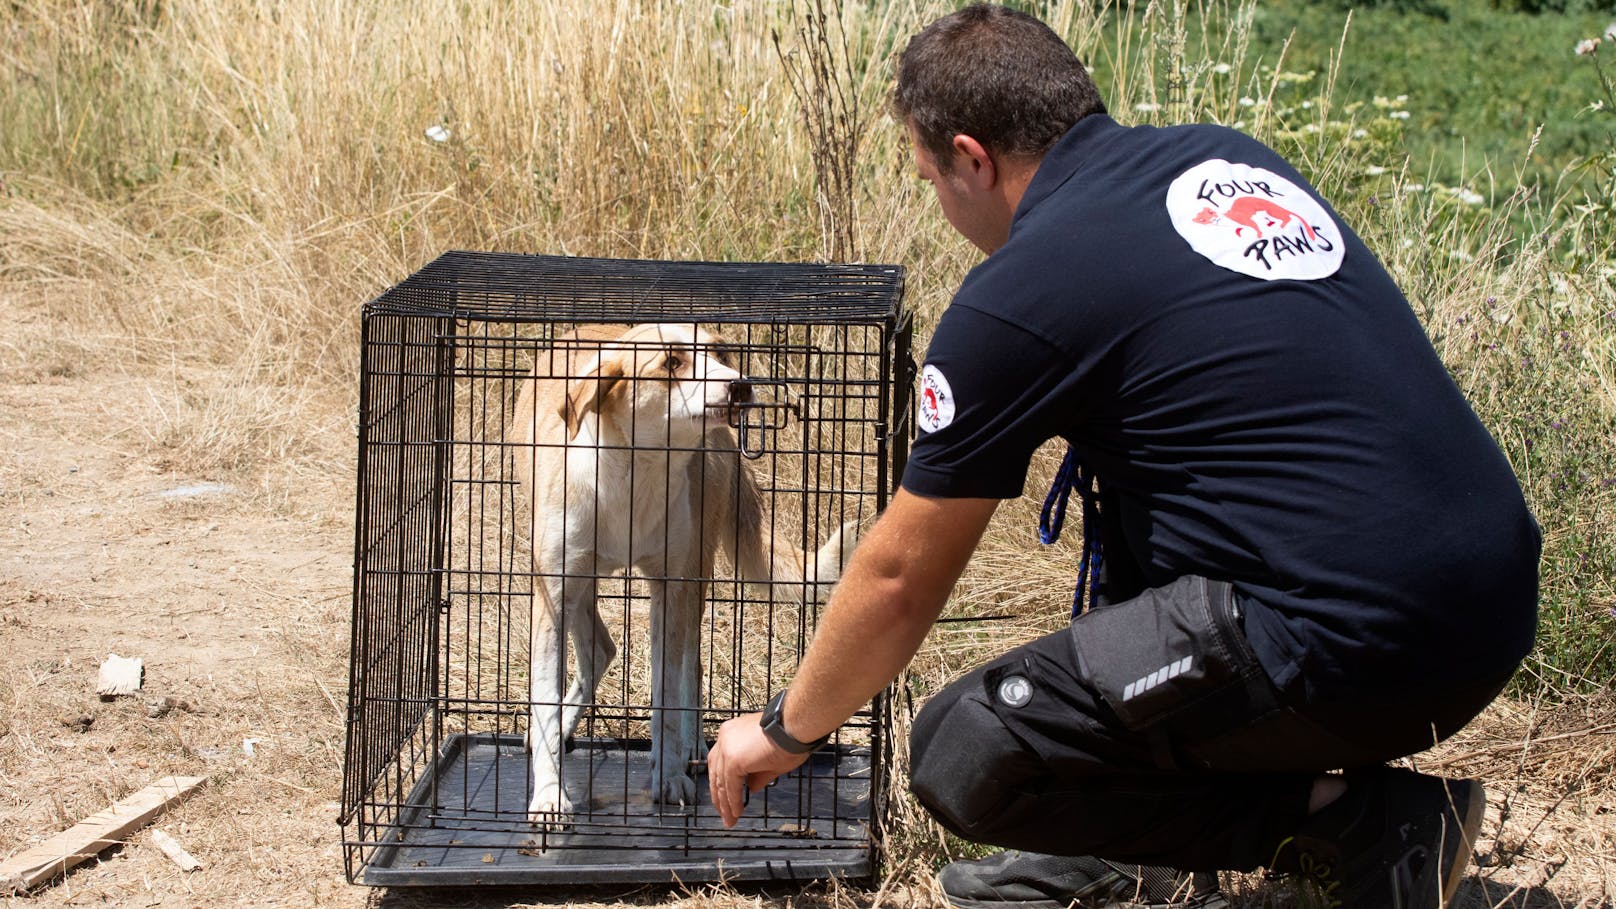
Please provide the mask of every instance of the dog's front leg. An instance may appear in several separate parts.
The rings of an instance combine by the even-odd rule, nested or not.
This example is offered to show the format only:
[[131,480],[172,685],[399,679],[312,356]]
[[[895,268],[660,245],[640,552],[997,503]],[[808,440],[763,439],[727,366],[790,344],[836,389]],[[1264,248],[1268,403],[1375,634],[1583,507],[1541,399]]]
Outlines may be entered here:
[[540,579],[536,586],[535,606],[530,638],[530,713],[526,744],[529,755],[532,787],[528,807],[529,819],[534,822],[560,823],[573,808],[564,790],[561,772],[561,761],[568,730],[563,721],[563,691],[566,662],[567,606],[556,609],[556,603],[565,604],[568,597],[577,595],[570,587],[578,582],[551,577]]
[[701,732],[700,661],[699,634],[705,586],[697,581],[665,581],[652,584],[651,632],[652,636],[652,780],[653,798],[665,805],[694,806],[696,787],[691,771],[691,762],[705,759],[706,748]]
[[668,624],[669,646],[673,651],[679,720],[675,759],[677,768],[693,779],[691,768],[694,762],[704,762],[707,755],[706,743],[702,733],[701,648],[700,638],[706,599],[706,585],[702,582],[682,582],[679,609],[669,612]]

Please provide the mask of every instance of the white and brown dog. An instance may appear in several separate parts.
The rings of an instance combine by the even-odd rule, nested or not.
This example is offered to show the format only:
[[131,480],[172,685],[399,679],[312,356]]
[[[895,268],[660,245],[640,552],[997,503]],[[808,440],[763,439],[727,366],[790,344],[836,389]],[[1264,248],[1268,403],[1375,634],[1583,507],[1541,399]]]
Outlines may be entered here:
[[[516,444],[517,475],[531,503],[531,535],[535,575],[530,657],[530,719],[526,742],[531,768],[530,819],[558,821],[573,809],[562,784],[560,756],[617,649],[595,603],[598,578],[633,569],[650,588],[652,797],[664,805],[694,805],[696,790],[691,764],[706,758],[701,723],[699,638],[707,584],[721,548],[742,580],[783,583],[794,597],[822,598],[839,577],[843,560],[857,539],[857,523],[849,521],[810,557],[801,547],[775,537],[755,480],[742,462],[728,418],[734,407],[750,401],[751,388],[736,370],[719,359],[717,338],[690,325],[646,324],[634,326],[585,326],[539,351],[534,371],[518,396],[510,439]],[[577,673],[563,699],[569,637],[576,657]]]

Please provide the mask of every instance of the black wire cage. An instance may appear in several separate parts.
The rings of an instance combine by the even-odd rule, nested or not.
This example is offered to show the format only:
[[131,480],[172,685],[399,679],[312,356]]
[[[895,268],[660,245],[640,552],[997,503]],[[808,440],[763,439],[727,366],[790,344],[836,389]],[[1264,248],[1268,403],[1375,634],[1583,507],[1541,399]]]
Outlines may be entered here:
[[353,620],[341,821],[348,879],[370,885],[558,884],[867,879],[877,876],[891,749],[890,692],[876,697],[800,769],[754,796],[737,827],[724,829],[706,795],[704,752],[723,720],[756,709],[791,680],[816,625],[825,594],[860,531],[884,506],[906,460],[914,366],[898,266],[672,262],[450,252],[367,304],[363,316]]

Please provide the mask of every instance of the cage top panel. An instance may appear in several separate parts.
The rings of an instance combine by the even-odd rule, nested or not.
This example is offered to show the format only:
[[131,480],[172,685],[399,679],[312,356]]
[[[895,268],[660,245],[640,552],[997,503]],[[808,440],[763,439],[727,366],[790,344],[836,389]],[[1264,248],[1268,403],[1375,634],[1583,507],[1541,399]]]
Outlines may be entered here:
[[444,254],[367,304],[366,315],[400,315],[515,322],[632,322],[665,321],[763,323],[830,323],[892,320],[899,314],[904,270],[896,265],[702,262],[614,259],[454,251]]

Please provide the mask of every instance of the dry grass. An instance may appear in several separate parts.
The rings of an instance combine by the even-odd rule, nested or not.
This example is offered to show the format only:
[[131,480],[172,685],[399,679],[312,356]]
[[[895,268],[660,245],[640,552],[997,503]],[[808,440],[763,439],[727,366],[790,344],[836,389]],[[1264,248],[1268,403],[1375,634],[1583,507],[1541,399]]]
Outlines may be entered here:
[[[205,773],[211,788],[161,821],[210,867],[185,877],[149,848],[145,835],[20,905],[516,906],[556,900],[527,893],[374,893],[343,883],[335,817],[343,733],[351,554],[353,417],[359,304],[446,248],[674,258],[817,259],[851,241],[867,260],[904,262],[922,336],[973,259],[918,183],[883,105],[890,53],[945,3],[830,4],[835,21],[804,33],[806,4],[686,4],[663,0],[474,5],[433,0],[399,14],[373,4],[46,1],[0,9],[0,298],[9,322],[0,339],[0,769],[0,856],[12,852],[166,773]],[[1512,255],[1494,227],[1417,206],[1350,209],[1410,291],[1461,383],[1492,418],[1564,557],[1546,572],[1546,588],[1585,594],[1550,630],[1596,660],[1609,639],[1589,635],[1612,606],[1608,488],[1566,488],[1543,438],[1526,402],[1549,395],[1590,427],[1582,460],[1608,464],[1615,381],[1609,281],[1562,271],[1549,256]],[[1540,694],[1504,699],[1455,741],[1419,758],[1421,765],[1489,780],[1484,869],[1465,891],[1464,906],[1609,907],[1616,896],[1615,706],[1576,659],[1532,664]],[[1243,28],[1206,29],[1180,4],[1131,10],[1142,30],[1105,30],[1100,11],[1056,1],[1048,18],[1114,75],[1112,109],[1234,122],[1241,93],[1273,98],[1280,76],[1248,61]],[[934,690],[971,660],[1053,628],[1065,613],[1075,555],[1070,542],[1029,556],[1036,500],[1006,506],[949,614],[1010,618],[940,626],[911,671],[914,696]],[[902,799],[889,840],[889,880],[875,893],[833,885],[771,896],[728,888],[575,895],[576,900],[728,906],[941,906],[930,869],[961,849]],[[816,34],[831,36],[836,88],[863,113],[818,142],[784,63]],[[95,702],[87,684],[109,648],[146,655],[149,695],[182,697],[193,709],[152,718],[140,701]],[[1326,190],[1358,185],[1341,146],[1296,147]],[[834,201],[814,181],[839,142],[857,150]],[[1240,878],[1241,905],[1306,905],[1280,887]],[[1312,108],[1322,137],[1354,115]],[[1288,128],[1275,110],[1251,127],[1271,140]],[[1546,365],[1513,372],[1498,351]],[[1213,79],[1207,61],[1232,63],[1232,76]],[[1053,451],[1036,463],[1035,478],[1053,470]]]

